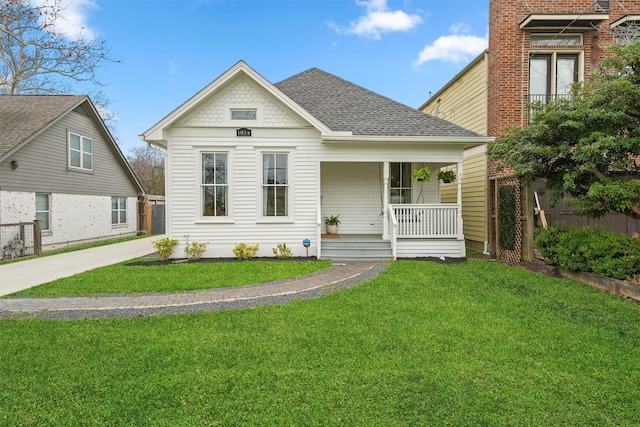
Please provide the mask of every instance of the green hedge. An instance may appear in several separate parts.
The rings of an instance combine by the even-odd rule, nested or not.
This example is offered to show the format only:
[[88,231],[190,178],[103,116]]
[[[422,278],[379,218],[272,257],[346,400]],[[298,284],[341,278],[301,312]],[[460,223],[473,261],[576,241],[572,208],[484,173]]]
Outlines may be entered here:
[[557,265],[566,270],[575,271],[590,272],[601,276],[615,278],[624,280],[640,275],[640,238],[631,238],[625,235],[606,230],[601,227],[590,227],[580,228],[573,226],[569,227],[563,223],[556,223],[545,229],[538,231],[534,243],[534,247],[541,252],[547,262],[553,265]]
[[499,244],[501,248],[509,250],[515,250],[516,236],[516,203],[515,186],[501,186],[498,191],[499,221]]

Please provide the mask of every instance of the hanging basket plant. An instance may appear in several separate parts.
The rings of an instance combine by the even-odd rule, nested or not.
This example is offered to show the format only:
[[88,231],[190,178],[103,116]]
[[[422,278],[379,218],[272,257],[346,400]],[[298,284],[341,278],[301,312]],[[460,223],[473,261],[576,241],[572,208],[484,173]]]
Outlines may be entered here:
[[438,174],[438,180],[439,180],[444,183],[452,183],[456,181],[456,175],[454,171],[450,170],[445,170],[447,171],[440,171]]
[[431,178],[432,173],[430,169],[429,168],[425,166],[426,167],[419,168],[413,171],[412,175],[413,179],[417,180],[419,182],[429,181]]

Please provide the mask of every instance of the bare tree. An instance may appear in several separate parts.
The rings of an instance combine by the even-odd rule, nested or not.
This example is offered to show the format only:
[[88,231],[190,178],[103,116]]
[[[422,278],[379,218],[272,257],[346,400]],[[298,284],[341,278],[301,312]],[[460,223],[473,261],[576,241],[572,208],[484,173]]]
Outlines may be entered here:
[[146,193],[152,195],[165,195],[165,179],[164,156],[162,153],[143,147],[136,147],[131,149],[127,159],[131,167],[141,183]]
[[103,41],[93,38],[85,39],[80,31],[77,35],[65,33],[60,29],[64,19],[65,8],[60,0],[51,0],[37,5],[31,0],[0,0],[0,93],[9,94],[61,94],[70,93],[72,82],[90,82],[101,86],[96,77],[96,70],[101,63],[114,61],[109,58],[110,51]]

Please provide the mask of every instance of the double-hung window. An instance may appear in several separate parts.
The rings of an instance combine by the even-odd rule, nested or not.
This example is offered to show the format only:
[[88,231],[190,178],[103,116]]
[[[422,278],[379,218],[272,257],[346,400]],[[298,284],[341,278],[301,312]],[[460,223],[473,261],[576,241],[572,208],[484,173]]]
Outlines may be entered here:
[[288,153],[262,153],[262,217],[287,217],[289,214],[289,186],[288,157]]
[[111,221],[112,225],[117,225],[126,224],[127,220],[126,197],[111,197],[111,213],[112,211]]
[[229,181],[228,174],[228,154],[217,152],[215,153],[202,153],[202,177],[201,182],[202,212],[202,216],[209,217],[228,216]]
[[76,168],[86,170],[93,170],[93,148],[92,141],[90,138],[72,133],[68,133],[69,161],[69,166],[72,168]]
[[404,163],[390,163],[390,200],[391,204],[411,203],[412,198],[411,189],[412,182],[411,173],[411,163],[402,162]]
[[36,193],[36,220],[40,220],[40,226],[42,231],[46,231],[50,230],[50,207],[49,194],[43,193]]

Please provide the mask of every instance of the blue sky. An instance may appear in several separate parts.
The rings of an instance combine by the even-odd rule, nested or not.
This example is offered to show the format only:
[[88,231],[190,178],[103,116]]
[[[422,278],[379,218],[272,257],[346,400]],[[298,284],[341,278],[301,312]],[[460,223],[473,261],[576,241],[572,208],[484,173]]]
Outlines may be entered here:
[[487,47],[488,0],[135,0],[67,0],[70,4],[65,10],[65,25],[72,29],[82,27],[84,34],[97,36],[110,46],[112,57],[121,61],[100,67],[98,78],[109,85],[101,89],[111,101],[109,108],[117,118],[114,134],[125,155],[131,147],[144,145],[138,136],[237,62],[243,60],[268,80],[275,83],[312,67],[316,67],[415,108],[419,106]]

